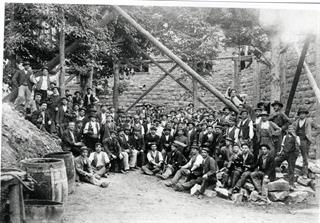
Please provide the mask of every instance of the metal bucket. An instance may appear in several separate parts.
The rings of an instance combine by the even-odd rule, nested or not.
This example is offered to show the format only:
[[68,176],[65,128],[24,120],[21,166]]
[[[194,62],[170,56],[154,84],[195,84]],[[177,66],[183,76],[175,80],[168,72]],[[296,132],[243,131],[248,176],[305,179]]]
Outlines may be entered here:
[[25,223],[61,223],[63,219],[63,215],[64,209],[63,204],[64,203],[47,200],[26,200],[24,201],[25,207]]

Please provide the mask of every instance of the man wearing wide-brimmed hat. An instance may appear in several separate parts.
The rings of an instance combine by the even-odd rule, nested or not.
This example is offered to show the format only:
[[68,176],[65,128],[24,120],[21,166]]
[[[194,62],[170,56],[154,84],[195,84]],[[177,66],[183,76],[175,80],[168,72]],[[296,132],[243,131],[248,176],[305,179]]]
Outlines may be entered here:
[[297,111],[298,118],[293,124],[295,128],[296,132],[296,135],[299,136],[300,140],[300,148],[301,154],[303,158],[303,176],[307,178],[308,168],[308,156],[310,145],[313,141],[312,134],[312,127],[319,129],[317,128],[319,128],[310,118],[306,118],[309,113],[309,111],[305,108],[299,108],[298,113]]
[[272,106],[274,111],[269,118],[269,120],[273,122],[279,126],[282,130],[280,135],[278,137],[274,137],[274,141],[275,147],[276,152],[279,152],[281,148],[281,144],[283,136],[289,125],[291,121],[290,120],[287,115],[283,112],[282,113],[283,104],[279,101],[275,100],[271,105]]
[[273,122],[268,120],[269,116],[270,115],[266,112],[268,111],[262,111],[259,117],[261,117],[261,122],[257,125],[256,130],[257,128],[257,141],[259,145],[266,144],[269,146],[272,154],[275,155],[275,149],[273,139],[274,136],[278,137],[281,132],[281,128],[278,126]]
[[171,152],[166,156],[164,164],[164,170],[162,174],[158,174],[157,176],[162,179],[167,179],[171,176],[175,174],[178,169],[182,166],[186,164],[187,160],[183,155],[178,149],[180,142],[176,141],[174,141],[171,145]]
[[249,116],[248,110],[244,109],[243,108],[240,112],[241,117],[241,121],[239,127],[240,131],[239,132],[239,137],[241,141],[251,142],[254,136],[254,132],[253,123],[251,119]]

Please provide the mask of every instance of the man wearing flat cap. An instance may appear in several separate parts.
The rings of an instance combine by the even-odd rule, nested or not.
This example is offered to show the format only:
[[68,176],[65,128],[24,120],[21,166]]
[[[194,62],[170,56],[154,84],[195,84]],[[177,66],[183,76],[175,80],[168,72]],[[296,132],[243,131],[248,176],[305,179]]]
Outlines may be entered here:
[[302,172],[303,170],[303,175],[306,179],[308,172],[308,155],[310,146],[313,141],[312,134],[312,127],[319,130],[319,126],[309,118],[306,117],[309,113],[309,111],[305,108],[299,108],[298,113],[297,111],[298,118],[293,124],[294,128],[295,126],[296,135],[299,136],[300,140],[300,149],[303,160],[303,167]]

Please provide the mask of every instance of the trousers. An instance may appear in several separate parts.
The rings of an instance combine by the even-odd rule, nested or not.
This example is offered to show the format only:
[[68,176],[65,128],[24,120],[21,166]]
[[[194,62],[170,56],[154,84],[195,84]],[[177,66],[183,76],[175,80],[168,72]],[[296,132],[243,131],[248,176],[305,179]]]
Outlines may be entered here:
[[138,151],[134,149],[133,148],[130,152],[129,157],[129,167],[131,168],[136,167],[137,163]]
[[127,152],[120,152],[119,158],[120,158],[121,161],[122,159],[123,169],[125,170],[129,170],[129,156]]
[[30,103],[31,97],[31,92],[28,86],[24,85],[22,85],[18,87],[18,95],[14,103],[15,105],[19,105],[23,104],[28,105]]
[[308,173],[308,158],[309,154],[310,142],[306,139],[302,139],[301,137],[300,141],[301,145],[300,143],[300,149],[303,160],[303,167],[302,169],[303,175],[307,175]]
[[298,155],[295,153],[285,153],[281,154],[275,158],[275,166],[278,167],[280,166],[283,161],[287,160],[288,164],[288,169],[289,183],[292,187],[294,184],[294,173],[295,163],[297,159]]

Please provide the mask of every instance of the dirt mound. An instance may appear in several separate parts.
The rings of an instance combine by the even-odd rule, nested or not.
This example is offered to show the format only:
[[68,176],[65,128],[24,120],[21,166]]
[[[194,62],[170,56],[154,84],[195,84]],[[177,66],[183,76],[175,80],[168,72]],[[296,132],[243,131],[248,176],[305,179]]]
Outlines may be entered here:
[[4,103],[2,106],[2,130],[1,153],[1,167],[4,168],[17,167],[19,161],[26,158],[30,158],[41,157],[47,153],[61,151],[60,140],[55,138],[51,135],[40,130],[34,125],[30,122],[24,119],[24,117],[15,110],[10,104]]

